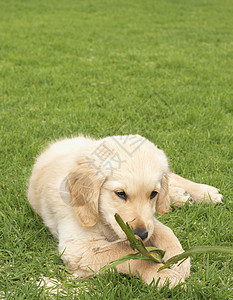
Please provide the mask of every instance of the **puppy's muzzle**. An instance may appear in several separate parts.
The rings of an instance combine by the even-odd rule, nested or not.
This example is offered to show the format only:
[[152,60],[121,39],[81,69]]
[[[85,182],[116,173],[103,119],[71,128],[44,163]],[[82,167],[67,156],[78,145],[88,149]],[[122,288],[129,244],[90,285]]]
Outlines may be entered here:
[[133,231],[134,233],[134,234],[138,236],[143,240],[145,240],[148,236],[148,231],[143,228],[137,228]]

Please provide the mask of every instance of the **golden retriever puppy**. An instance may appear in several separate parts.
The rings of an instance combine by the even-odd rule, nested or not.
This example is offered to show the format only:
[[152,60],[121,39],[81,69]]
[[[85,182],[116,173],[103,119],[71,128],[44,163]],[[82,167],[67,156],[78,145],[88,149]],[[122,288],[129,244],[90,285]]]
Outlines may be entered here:
[[[108,262],[133,252],[130,247],[128,242],[111,243],[120,239],[125,239],[125,235],[115,220],[114,216],[117,212],[124,221],[129,223],[132,229],[146,244],[160,248],[165,251],[164,262],[171,257],[182,252],[182,247],[172,230],[154,218],[155,209],[159,214],[165,213],[169,208],[171,201],[181,204],[192,197],[193,201],[200,201],[204,198],[208,201],[221,202],[222,197],[215,188],[209,186],[196,184],[170,172],[167,159],[163,151],[159,150],[155,145],[139,135],[108,137],[100,140],[96,140],[82,136],[75,138],[61,140],[53,144],[38,157],[33,169],[29,184],[28,193],[29,202],[42,219],[51,232],[59,240],[59,252],[62,253],[62,258],[68,269],[78,276],[86,276],[91,274],[93,269],[96,273]],[[170,269],[158,271],[162,264],[156,264],[144,261],[129,261],[117,266],[118,272],[129,273],[129,271],[136,276],[140,274],[141,278],[148,284],[159,279],[159,286],[163,285],[165,281],[169,281],[169,286],[172,287],[181,282],[190,274],[190,263],[189,258],[180,265],[175,265]],[[105,251],[96,251],[103,247]]]

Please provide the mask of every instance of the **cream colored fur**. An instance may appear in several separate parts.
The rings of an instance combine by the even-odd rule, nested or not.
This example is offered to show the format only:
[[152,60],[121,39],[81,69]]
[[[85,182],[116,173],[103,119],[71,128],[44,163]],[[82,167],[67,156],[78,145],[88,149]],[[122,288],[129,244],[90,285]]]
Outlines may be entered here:
[[[221,202],[222,197],[215,188],[209,186],[197,184],[182,178],[170,172],[165,154],[152,143],[140,136],[135,136],[119,136],[96,140],[82,136],[75,138],[58,141],[50,146],[38,157],[33,169],[28,188],[28,199],[34,209],[41,217],[46,225],[59,242],[59,250],[66,265],[73,273],[79,276],[84,276],[92,274],[91,269],[97,272],[108,262],[132,252],[128,243],[111,244],[116,240],[125,238],[124,234],[114,219],[115,212],[119,214],[124,220],[128,222],[135,232],[146,232],[148,236],[144,240],[146,245],[150,245],[163,249],[165,253],[164,261],[184,250],[172,230],[154,218],[155,209],[161,214],[168,212],[171,200],[180,205],[191,197],[198,202],[204,198],[208,201]],[[168,279],[171,288],[184,279],[190,274],[190,261],[187,260],[180,265],[172,268],[157,272],[161,265],[143,261],[130,261],[117,266],[118,272],[129,273],[129,269],[136,277],[139,273],[142,279],[147,283],[160,278],[159,287]],[[117,192],[125,192],[127,196],[126,200],[118,196]],[[158,193],[153,199],[149,199],[153,190]],[[98,251],[101,247],[105,247],[104,251]]]

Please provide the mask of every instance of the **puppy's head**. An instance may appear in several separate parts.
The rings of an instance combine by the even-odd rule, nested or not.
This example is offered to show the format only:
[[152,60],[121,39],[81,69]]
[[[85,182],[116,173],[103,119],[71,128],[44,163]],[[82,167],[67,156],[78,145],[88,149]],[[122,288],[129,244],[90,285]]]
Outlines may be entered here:
[[95,225],[97,221],[108,239],[124,238],[125,234],[116,222],[114,216],[116,212],[122,217],[124,221],[129,223],[134,232],[144,240],[149,239],[152,234],[154,229],[153,216],[156,207],[157,212],[162,214],[168,210],[169,206],[167,191],[168,163],[165,154],[149,141],[139,136],[120,136],[118,137],[110,137],[100,141],[89,155],[80,159],[76,169],[69,175],[68,180],[71,199],[71,204],[81,224],[86,227]]

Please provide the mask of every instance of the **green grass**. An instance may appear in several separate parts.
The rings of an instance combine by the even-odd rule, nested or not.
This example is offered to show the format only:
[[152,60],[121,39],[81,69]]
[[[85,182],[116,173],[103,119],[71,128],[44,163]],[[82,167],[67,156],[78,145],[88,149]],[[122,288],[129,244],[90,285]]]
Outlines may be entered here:
[[[138,279],[112,272],[81,282],[71,279],[58,254],[56,242],[30,207],[26,197],[27,183],[35,157],[48,142],[61,137],[74,136],[81,132],[98,138],[106,135],[139,133],[152,141],[165,151],[169,158],[171,168],[184,177],[219,187],[224,196],[224,204],[220,206],[195,205],[181,209],[173,208],[167,215],[158,218],[173,229],[185,249],[198,245],[232,245],[232,197],[233,141],[232,62],[233,56],[232,37],[233,5],[231,0],[189,0],[140,1],[136,0],[95,0],[77,1],[73,0],[45,1],[0,0],[0,224],[0,299],[53,299],[68,298],[90,299],[233,299],[232,284],[233,266],[231,257],[217,254],[198,256],[192,259],[191,277],[186,280],[186,292],[178,286],[170,292],[166,286],[160,291],[145,285]],[[37,287],[37,282],[43,276],[59,279],[63,290],[52,296],[48,291]]]

